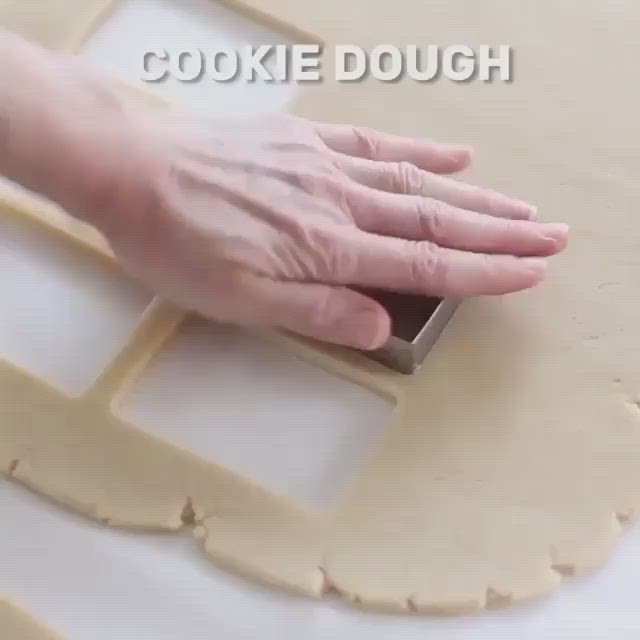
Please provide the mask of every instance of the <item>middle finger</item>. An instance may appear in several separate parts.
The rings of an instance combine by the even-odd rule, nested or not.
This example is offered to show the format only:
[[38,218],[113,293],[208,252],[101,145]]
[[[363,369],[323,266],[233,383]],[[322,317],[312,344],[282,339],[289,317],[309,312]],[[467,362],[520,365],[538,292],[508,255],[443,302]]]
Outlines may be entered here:
[[352,216],[358,227],[367,232],[412,240],[428,240],[442,247],[475,252],[509,254],[517,256],[550,256],[563,250],[567,245],[568,225],[499,218],[456,207],[437,199],[417,196],[392,194],[357,185],[349,190],[347,200]]

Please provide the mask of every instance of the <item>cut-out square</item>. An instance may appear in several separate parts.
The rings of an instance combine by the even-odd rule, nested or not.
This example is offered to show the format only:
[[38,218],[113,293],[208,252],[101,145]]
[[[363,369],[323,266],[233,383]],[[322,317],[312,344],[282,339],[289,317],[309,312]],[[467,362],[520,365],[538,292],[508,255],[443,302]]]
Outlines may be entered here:
[[339,378],[241,329],[193,321],[188,323],[157,356],[121,409],[126,418],[145,430],[254,480],[266,488],[316,509],[326,509],[344,489],[351,477],[369,455],[371,447],[388,425],[392,407],[389,402],[371,391]]
[[124,344],[152,297],[140,287],[101,261],[76,248],[69,242],[54,238],[44,229],[38,230],[10,219],[0,213],[0,356],[45,379],[55,386],[72,395],[77,395],[88,388]]
[[[210,0],[123,0],[109,18],[88,40],[80,54],[99,67],[124,80],[210,116],[229,116],[248,117],[283,111],[299,91],[295,83],[268,82],[258,79],[254,84],[236,80],[217,82],[206,72],[197,80],[187,83],[170,76],[159,82],[146,82],[141,79],[142,64],[145,53],[158,48],[174,56],[187,49],[200,49],[206,58],[212,51],[224,48],[236,49],[246,45],[265,45],[291,44],[286,37],[262,26],[221,3]],[[271,69],[272,60],[266,60],[265,67]]]

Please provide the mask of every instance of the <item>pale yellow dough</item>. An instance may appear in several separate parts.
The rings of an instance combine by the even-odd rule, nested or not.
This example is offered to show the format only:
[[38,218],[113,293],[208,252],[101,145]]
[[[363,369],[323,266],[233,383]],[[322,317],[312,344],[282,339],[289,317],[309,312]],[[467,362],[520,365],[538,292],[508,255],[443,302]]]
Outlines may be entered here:
[[[396,132],[470,142],[477,148],[477,168],[470,178],[536,201],[544,218],[566,220],[572,224],[571,248],[555,262],[548,284],[529,293],[465,302],[419,375],[409,378],[394,374],[356,354],[275,336],[283,345],[333,371],[398,401],[393,423],[369,463],[332,514],[311,514],[224,469],[140,432],[109,410],[182,320],[182,313],[161,302],[154,303],[125,351],[85,397],[73,400],[9,363],[0,363],[0,469],[20,482],[90,516],[118,527],[176,530],[191,522],[191,506],[206,550],[215,562],[271,584],[317,596],[332,590],[361,605],[401,611],[458,612],[514,603],[551,591],[565,574],[588,570],[604,561],[624,523],[640,510],[640,300],[640,179],[639,91],[635,69],[640,6],[635,0],[601,3],[496,0],[451,2],[250,0],[251,9],[327,43],[398,44],[511,44],[514,49],[514,83],[454,85],[445,79],[434,85],[369,83],[335,86],[327,59],[324,85],[306,87],[295,111],[317,119],[354,122]],[[33,0],[51,19],[50,25],[23,23],[23,31],[45,41],[63,24],[76,33],[76,2]],[[22,202],[6,203],[0,215],[54,220]],[[0,3],[0,20],[14,24],[18,3]],[[85,11],[100,13],[106,3],[83,0]],[[69,228],[56,218],[57,234],[69,235]],[[96,250],[102,245],[84,238]]]
[[81,44],[99,22],[114,6],[114,0],[0,0],[0,22],[2,26],[17,32],[44,46],[59,49],[72,49]]
[[1,637],[6,640],[62,640],[61,638],[37,623],[25,612],[9,602],[0,599],[0,629]]

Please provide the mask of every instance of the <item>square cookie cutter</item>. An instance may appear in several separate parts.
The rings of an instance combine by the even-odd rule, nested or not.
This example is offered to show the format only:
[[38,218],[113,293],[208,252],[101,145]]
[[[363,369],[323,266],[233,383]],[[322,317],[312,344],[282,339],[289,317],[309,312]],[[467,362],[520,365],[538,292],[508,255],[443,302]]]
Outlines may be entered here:
[[364,352],[366,356],[389,367],[402,374],[411,375],[417,371],[451,319],[461,300],[456,298],[437,298],[383,291],[374,291],[368,290],[362,292],[378,301],[389,313],[392,323],[392,336],[382,348],[369,352]]

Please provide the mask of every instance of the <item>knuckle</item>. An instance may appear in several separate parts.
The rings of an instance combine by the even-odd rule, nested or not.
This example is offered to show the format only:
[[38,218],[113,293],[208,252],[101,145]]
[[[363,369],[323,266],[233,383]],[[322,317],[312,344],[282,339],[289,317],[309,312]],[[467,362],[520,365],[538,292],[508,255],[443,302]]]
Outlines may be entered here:
[[356,154],[364,157],[373,158],[378,158],[380,154],[380,146],[378,136],[372,129],[365,127],[359,127],[355,126],[351,128],[352,134],[356,143]]
[[411,275],[414,282],[420,287],[426,288],[429,285],[441,287],[445,280],[445,270],[440,248],[435,244],[431,242],[421,242],[412,244]]
[[446,235],[447,220],[451,212],[450,206],[443,202],[432,199],[425,199],[419,198],[416,204],[416,212],[419,228],[424,237],[428,237],[437,242],[444,239]]
[[300,170],[295,172],[295,185],[310,196],[324,198],[331,198],[342,197],[347,187],[347,181],[338,172],[331,169],[325,170],[308,171]]
[[395,170],[396,186],[399,192],[410,194],[422,194],[424,182],[423,172],[414,165],[407,161],[403,161],[395,164]]
[[295,187],[312,196],[317,195],[319,188],[320,181],[318,175],[312,172],[300,170],[296,170],[291,177],[291,182]]

